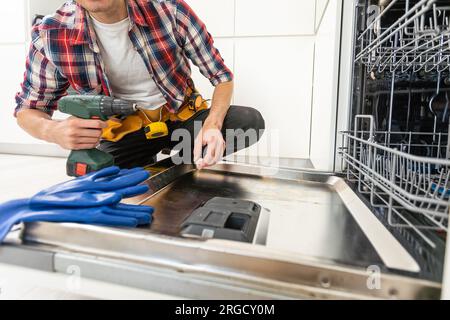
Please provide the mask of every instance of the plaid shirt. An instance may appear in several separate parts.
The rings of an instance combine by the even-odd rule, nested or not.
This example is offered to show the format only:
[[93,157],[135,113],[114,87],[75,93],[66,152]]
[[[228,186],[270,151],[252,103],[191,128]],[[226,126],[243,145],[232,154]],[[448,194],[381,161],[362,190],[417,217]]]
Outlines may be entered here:
[[[22,109],[39,109],[51,115],[57,107],[57,101],[65,95],[69,85],[80,94],[96,94],[113,95],[104,68],[91,19],[84,9],[74,1],[67,1],[54,15],[46,16],[41,23],[33,27],[31,44],[26,63],[26,69],[21,89],[16,95],[16,105],[15,114]],[[224,62],[204,24],[187,4],[184,0],[127,0],[130,23],[130,39],[137,51],[142,57],[149,72],[167,101],[171,112],[176,112],[184,100],[188,82],[191,77],[190,60],[199,67],[200,71],[214,85],[233,80],[233,75]]]

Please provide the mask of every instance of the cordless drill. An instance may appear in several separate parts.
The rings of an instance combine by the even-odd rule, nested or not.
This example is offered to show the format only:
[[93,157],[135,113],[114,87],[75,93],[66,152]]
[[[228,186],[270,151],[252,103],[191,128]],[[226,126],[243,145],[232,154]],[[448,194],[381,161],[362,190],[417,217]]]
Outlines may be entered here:
[[[135,103],[100,95],[70,95],[64,97],[59,101],[58,106],[59,111],[83,119],[96,119],[105,121],[112,116],[127,116],[136,112],[138,107]],[[67,175],[76,177],[114,165],[114,159],[110,154],[94,148],[86,150],[72,150],[66,164]]]

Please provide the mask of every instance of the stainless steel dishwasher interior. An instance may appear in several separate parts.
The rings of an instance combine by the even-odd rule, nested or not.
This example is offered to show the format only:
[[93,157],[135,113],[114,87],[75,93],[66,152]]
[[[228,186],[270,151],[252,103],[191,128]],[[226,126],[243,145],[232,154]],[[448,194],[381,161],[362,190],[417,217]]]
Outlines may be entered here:
[[335,189],[332,175],[310,173],[306,180],[287,180],[256,175],[233,173],[233,166],[229,166],[227,171],[204,170],[200,171],[191,171],[183,175],[141,203],[155,207],[154,223],[145,231],[174,236],[179,235],[181,222],[198,206],[216,196],[231,198],[252,200],[270,211],[270,218],[266,246],[272,248],[317,258],[321,258],[349,265],[364,267],[384,264],[370,242]]
[[[122,261],[139,261],[184,270],[184,274],[196,273],[200,267],[202,274],[213,274],[218,277],[229,279],[246,279],[241,285],[255,277],[259,277],[258,283],[271,280],[289,286],[306,286],[318,287],[328,293],[322,296],[337,296],[335,290],[345,295],[351,293],[356,296],[389,297],[389,289],[371,291],[367,289],[368,268],[378,268],[385,282],[404,298],[417,298],[426,293],[436,297],[439,293],[439,284],[420,280],[420,269],[415,261],[378,221],[369,210],[341,178],[329,173],[265,168],[254,166],[223,164],[209,170],[197,171],[190,166],[158,166],[148,169],[155,173],[147,182],[151,189],[149,194],[132,199],[129,203],[141,203],[155,206],[154,223],[149,227],[132,230],[63,224],[38,223],[28,225],[25,231],[25,239],[30,243],[54,246],[59,251],[94,256],[96,261],[101,258],[113,258]],[[179,225],[197,206],[215,196],[252,200],[269,210],[269,219],[265,245],[239,243],[231,241],[215,240],[200,241],[179,237]],[[332,281],[335,288],[331,289],[326,281]],[[405,280],[408,284],[408,289],[403,288]]]
[[393,0],[386,3],[375,0],[355,0],[354,15],[351,97],[349,103],[348,125],[342,136],[340,152],[345,179],[372,210],[374,214],[402,244],[421,266],[423,276],[441,283],[444,269],[445,251],[450,203],[450,141],[449,137],[450,45],[450,8],[447,0]]

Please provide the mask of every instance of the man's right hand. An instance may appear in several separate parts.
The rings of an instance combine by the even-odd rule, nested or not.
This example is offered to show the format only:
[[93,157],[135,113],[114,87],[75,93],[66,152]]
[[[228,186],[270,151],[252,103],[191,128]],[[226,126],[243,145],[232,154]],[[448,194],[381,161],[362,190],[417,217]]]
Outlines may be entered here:
[[100,120],[88,120],[71,117],[62,121],[52,120],[50,115],[38,109],[23,109],[17,112],[17,121],[20,127],[34,137],[51,143],[55,143],[65,149],[74,150],[90,149],[95,148],[98,144],[102,133],[102,129],[107,127],[107,123]]
[[81,119],[74,117],[69,117],[68,119],[61,121],[52,121],[47,131],[47,140],[57,144],[65,149],[72,150],[81,150],[94,148],[99,144],[102,133],[102,129],[107,127],[106,122],[99,120],[91,120]]

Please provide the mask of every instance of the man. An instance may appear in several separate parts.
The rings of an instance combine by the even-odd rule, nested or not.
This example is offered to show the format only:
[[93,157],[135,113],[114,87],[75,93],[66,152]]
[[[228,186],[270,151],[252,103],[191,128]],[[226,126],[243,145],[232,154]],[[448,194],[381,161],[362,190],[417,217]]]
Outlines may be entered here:
[[[66,94],[66,90],[71,87],[80,94],[101,94],[138,102],[151,117],[168,113],[176,116],[184,106],[191,79],[190,60],[215,87],[210,109],[200,111],[188,119],[179,122],[175,117],[165,118],[170,134],[179,129],[185,129],[190,133],[193,147],[193,159],[198,168],[208,167],[218,162],[224,154],[229,154],[256,142],[264,129],[264,120],[256,109],[230,105],[233,91],[233,75],[224,62],[204,24],[184,0],[78,0],[66,2],[55,14],[46,17],[32,29],[32,41],[27,61],[22,91],[16,95],[17,106],[15,112],[18,123],[25,131],[36,138],[57,144],[66,149],[77,150],[97,147],[112,154],[116,164],[122,167],[145,166],[162,149],[176,147],[170,136],[149,140],[145,136],[144,127],[127,134],[118,141],[102,140],[102,131],[111,124],[98,120],[85,120],[71,117],[63,121],[54,121],[51,117],[59,99]],[[235,135],[225,144],[224,138],[229,130],[237,130]],[[249,130],[256,131],[256,139],[249,139],[242,133]],[[201,130],[195,132],[195,122],[201,123]],[[161,121],[152,117],[149,121]]]

